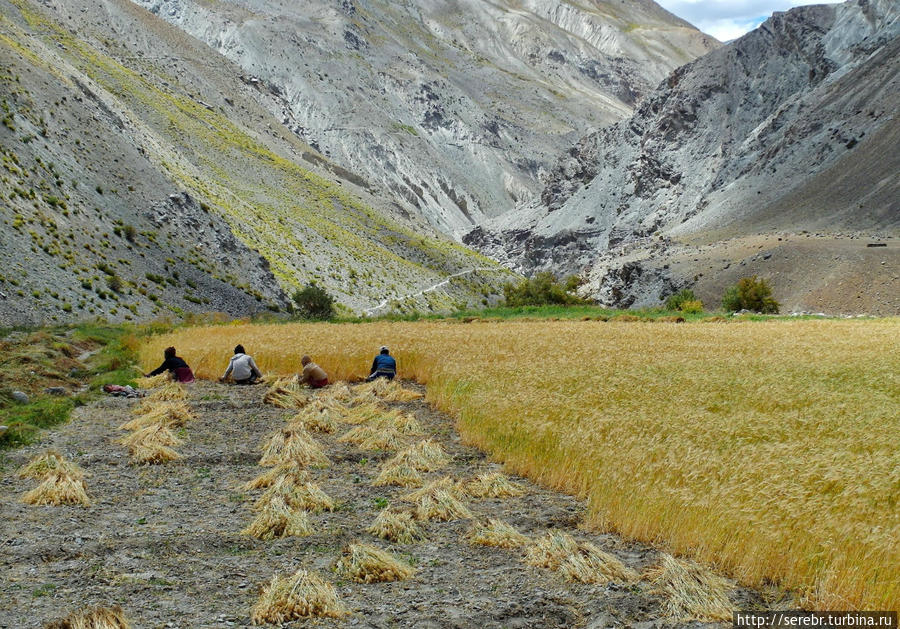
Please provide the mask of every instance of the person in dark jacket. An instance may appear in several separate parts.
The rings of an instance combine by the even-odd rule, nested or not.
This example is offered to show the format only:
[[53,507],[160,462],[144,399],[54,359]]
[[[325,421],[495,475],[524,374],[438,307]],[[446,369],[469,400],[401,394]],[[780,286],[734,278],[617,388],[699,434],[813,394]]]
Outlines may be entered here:
[[160,366],[148,374],[145,374],[145,378],[158,375],[166,371],[170,373],[172,378],[177,381],[183,383],[187,383],[194,382],[194,376],[190,368],[184,360],[176,355],[176,349],[173,347],[169,347],[164,350],[164,361]]
[[378,355],[374,358],[369,375],[366,379],[367,382],[375,379],[381,377],[393,380],[396,375],[396,362],[394,358],[390,356],[388,347],[382,346]]

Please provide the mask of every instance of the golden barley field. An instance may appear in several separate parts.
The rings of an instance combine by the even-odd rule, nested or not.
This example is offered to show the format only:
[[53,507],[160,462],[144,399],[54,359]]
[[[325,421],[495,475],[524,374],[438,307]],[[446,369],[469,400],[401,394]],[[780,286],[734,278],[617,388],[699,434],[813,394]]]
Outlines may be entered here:
[[403,376],[427,384],[429,401],[456,417],[463,437],[487,451],[514,471],[589,499],[591,524],[710,563],[749,584],[778,583],[798,591],[802,604],[817,608],[900,609],[900,319],[670,324],[637,322],[515,321],[239,325],[190,328],[151,338],[141,349],[144,368],[158,365],[165,346],[174,345],[202,378],[219,377],[236,342],[244,344],[264,372],[286,374],[298,370],[302,353],[308,353],[336,379],[362,378],[379,346],[389,344]]

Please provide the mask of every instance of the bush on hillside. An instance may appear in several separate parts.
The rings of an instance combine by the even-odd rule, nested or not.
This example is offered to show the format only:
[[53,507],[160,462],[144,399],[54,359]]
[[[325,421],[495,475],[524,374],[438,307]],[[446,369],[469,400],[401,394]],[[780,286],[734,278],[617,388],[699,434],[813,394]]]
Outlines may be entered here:
[[505,306],[516,306],[565,305],[582,304],[587,302],[570,292],[578,286],[579,281],[576,276],[571,276],[562,283],[558,282],[555,276],[549,272],[541,272],[531,278],[524,279],[517,284],[509,283],[504,285]]
[[779,304],[772,296],[772,289],[767,281],[754,275],[750,277],[741,279],[737,284],[727,289],[723,297],[722,304],[723,309],[729,312],[735,312],[741,310],[746,310],[766,314],[774,314],[779,312]]
[[[665,309],[673,311],[683,311],[684,303],[689,302],[695,303],[699,301],[691,289],[682,289],[682,290],[667,297],[665,301]],[[702,301],[701,303],[701,312],[702,310]]]
[[334,299],[323,289],[319,287],[314,283],[311,283],[304,288],[295,292],[292,297],[292,299],[296,305],[296,311],[299,316],[306,319],[319,320],[331,319],[334,315]]

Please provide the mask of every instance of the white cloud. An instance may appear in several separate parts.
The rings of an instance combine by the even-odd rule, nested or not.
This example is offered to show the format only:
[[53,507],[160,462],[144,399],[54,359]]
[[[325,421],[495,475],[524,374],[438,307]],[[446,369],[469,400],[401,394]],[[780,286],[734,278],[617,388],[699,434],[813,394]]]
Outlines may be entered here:
[[775,11],[785,11],[793,7],[802,5],[840,2],[842,0],[656,0],[659,4],[671,12],[691,23],[701,30],[722,41],[726,41],[739,37],[757,26]]

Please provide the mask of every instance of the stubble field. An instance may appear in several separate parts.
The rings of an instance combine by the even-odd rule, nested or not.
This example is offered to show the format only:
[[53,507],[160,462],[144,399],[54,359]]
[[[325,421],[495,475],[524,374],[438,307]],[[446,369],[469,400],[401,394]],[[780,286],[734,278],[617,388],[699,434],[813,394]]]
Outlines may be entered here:
[[202,378],[219,376],[235,343],[243,343],[265,373],[296,373],[302,354],[309,353],[335,380],[363,377],[379,345],[388,344],[399,360],[401,375],[427,385],[427,400],[454,417],[464,440],[506,463],[507,469],[588,500],[588,523],[602,531],[614,531],[702,561],[754,586],[774,581],[795,590],[804,606],[823,608],[897,609],[900,604],[900,455],[895,444],[900,425],[900,321],[785,321],[676,324],[584,321],[500,321],[339,324],[238,325],[183,329],[150,339],[141,350],[144,368],[157,365],[167,345],[174,345]]

